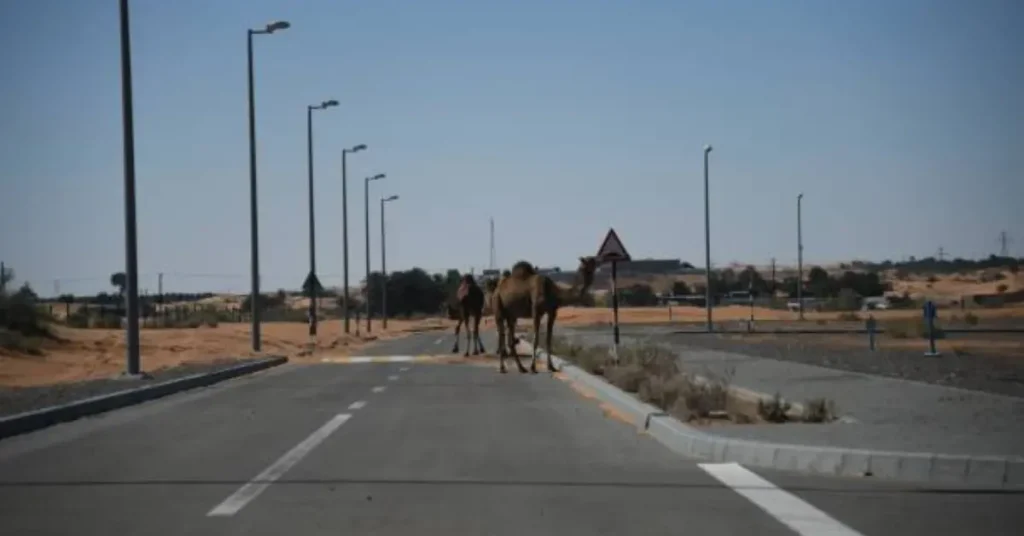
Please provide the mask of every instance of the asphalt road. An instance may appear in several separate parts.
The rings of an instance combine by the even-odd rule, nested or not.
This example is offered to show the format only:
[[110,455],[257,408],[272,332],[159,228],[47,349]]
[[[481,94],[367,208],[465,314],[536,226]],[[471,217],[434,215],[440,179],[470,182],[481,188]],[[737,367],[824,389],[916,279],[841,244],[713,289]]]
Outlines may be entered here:
[[[733,464],[704,465],[674,455],[658,443],[603,413],[598,405],[547,374],[498,374],[492,361],[481,366],[398,362],[384,363],[288,365],[207,388],[0,441],[0,534],[198,534],[536,535],[661,534],[855,535],[1016,534],[1024,522],[1024,495],[966,490],[922,490],[859,480],[819,478],[749,470]],[[434,332],[379,344],[365,355],[446,354],[452,338]],[[493,335],[484,342],[493,350]]]

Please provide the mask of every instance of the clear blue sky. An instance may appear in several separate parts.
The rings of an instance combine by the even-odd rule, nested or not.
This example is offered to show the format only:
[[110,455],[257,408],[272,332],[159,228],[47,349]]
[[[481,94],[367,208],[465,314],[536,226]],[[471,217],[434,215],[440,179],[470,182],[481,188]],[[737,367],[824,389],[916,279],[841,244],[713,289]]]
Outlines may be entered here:
[[[997,233],[1008,230],[1017,256],[1024,250],[1024,60],[1024,4],[1014,0],[730,1],[547,1],[132,0],[132,18],[141,286],[155,292],[157,272],[165,272],[167,290],[245,290],[249,265],[245,30],[279,18],[293,23],[288,31],[256,39],[262,269],[265,289],[297,288],[308,269],[305,106],[332,97],[342,106],[315,115],[318,265],[325,285],[341,282],[340,148],[361,142],[371,148],[349,159],[351,283],[363,278],[363,176],[383,171],[390,177],[371,188],[372,261],[379,268],[379,196],[400,194],[388,211],[389,268],[484,268],[488,260],[488,217],[495,217],[498,263],[505,266],[523,257],[541,265],[573,265],[578,255],[592,253],[612,225],[635,257],[679,257],[703,266],[702,145],[713,143],[711,174],[712,263],[795,261],[795,195],[804,191],[804,237],[807,262],[928,256],[942,246],[952,255],[970,257],[998,252]],[[14,0],[0,3],[0,116],[0,258],[47,295],[58,278],[64,293],[107,289],[106,277],[124,265],[118,5],[114,0]]]

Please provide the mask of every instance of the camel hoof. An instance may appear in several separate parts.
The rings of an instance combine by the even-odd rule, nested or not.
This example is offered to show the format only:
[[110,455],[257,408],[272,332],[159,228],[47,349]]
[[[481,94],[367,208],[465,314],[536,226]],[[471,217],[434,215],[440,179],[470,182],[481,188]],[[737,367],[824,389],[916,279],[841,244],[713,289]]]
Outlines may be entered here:
[[549,364],[548,366],[548,370],[553,373],[561,372],[560,371],[560,369],[559,369],[552,364]]
[[508,372],[506,368],[500,368],[498,373],[505,374]]
[[528,373],[528,370],[524,367],[519,367],[519,369],[520,373],[524,374]]
[[458,347],[454,347],[451,351],[451,353],[458,353],[459,351]]
[[538,368],[537,370],[536,366],[531,366],[530,371],[533,374],[537,374],[538,372]]

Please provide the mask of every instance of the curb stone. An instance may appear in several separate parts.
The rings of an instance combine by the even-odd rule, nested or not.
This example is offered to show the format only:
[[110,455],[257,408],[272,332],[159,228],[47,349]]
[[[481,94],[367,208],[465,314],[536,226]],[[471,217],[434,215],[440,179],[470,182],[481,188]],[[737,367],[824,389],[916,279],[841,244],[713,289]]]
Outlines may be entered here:
[[211,372],[196,374],[141,387],[133,388],[71,402],[66,404],[48,407],[0,418],[0,439],[30,432],[56,424],[137,404],[198,387],[206,386],[240,376],[256,372],[286,363],[288,359],[282,356],[276,356],[241,364]]
[[[717,462],[734,462],[753,467],[836,476],[870,477],[911,483],[962,484],[990,488],[1024,489],[1024,457],[970,456],[945,455],[936,453],[875,450],[774,443],[723,437],[691,427],[668,415],[660,409],[640,401],[631,395],[559,357],[553,355],[552,359],[565,376],[587,386],[604,402],[612,404],[630,418],[633,425],[657,440],[677,454]],[[539,357],[547,353],[538,348]],[[529,342],[520,341],[529,349]]]

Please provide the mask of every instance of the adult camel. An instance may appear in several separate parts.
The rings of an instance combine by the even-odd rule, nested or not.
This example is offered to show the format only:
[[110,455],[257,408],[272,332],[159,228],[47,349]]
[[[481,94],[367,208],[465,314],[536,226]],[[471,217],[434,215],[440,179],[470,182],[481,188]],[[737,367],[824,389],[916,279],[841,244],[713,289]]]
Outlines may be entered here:
[[546,316],[547,320],[546,341],[548,371],[556,371],[551,355],[553,330],[559,308],[579,300],[592,285],[598,262],[594,256],[581,257],[573,285],[568,289],[562,288],[547,276],[540,275],[535,266],[523,260],[514,265],[510,275],[499,280],[492,296],[492,304],[498,335],[499,371],[506,374],[505,357],[511,352],[521,373],[528,372],[515,349],[515,325],[518,318],[531,318],[533,322],[533,345],[530,371],[537,374],[537,357],[541,319]]

